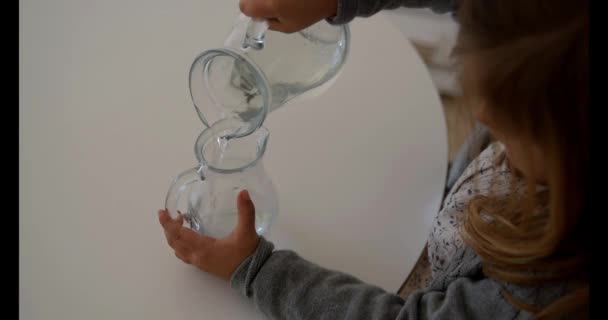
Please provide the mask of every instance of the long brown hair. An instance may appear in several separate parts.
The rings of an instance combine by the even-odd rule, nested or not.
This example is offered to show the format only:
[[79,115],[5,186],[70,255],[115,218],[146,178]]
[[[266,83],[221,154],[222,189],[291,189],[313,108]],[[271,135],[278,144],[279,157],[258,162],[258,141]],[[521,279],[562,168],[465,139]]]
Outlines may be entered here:
[[[514,284],[535,286],[553,282],[576,280],[581,286],[547,306],[530,306],[506,295],[518,307],[534,312],[539,318],[552,317],[565,312],[579,311],[586,312],[588,305],[589,236],[587,230],[586,203],[589,161],[589,129],[588,125],[589,81],[589,31],[588,0],[461,0],[457,16],[461,27],[455,53],[462,62],[462,76],[465,93],[472,93],[484,101],[494,116],[511,129],[542,147],[546,167],[548,192],[536,193],[534,181],[528,181],[529,186],[523,198],[512,196],[509,201],[491,196],[478,196],[470,204],[463,232],[464,239],[482,258],[484,271],[487,276]],[[481,218],[484,214],[494,218],[492,224]]]

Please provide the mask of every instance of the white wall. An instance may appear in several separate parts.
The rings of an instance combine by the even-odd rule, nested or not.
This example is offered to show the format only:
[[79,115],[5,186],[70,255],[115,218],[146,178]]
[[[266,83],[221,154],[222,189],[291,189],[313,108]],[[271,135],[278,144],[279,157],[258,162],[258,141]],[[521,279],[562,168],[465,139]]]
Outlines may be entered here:
[[[424,43],[425,45],[435,47],[436,51],[432,58],[433,65],[450,66],[453,62],[449,56],[450,52],[454,45],[459,26],[451,14],[437,14],[428,9],[415,9],[401,8],[394,10],[388,10],[383,12],[395,26],[397,26],[405,37],[415,42]],[[457,95],[460,93],[460,89],[456,82],[455,73],[451,70],[429,66],[429,71],[434,82],[440,92],[447,94]]]
[[402,8],[394,10],[383,11],[393,23],[397,25],[405,36],[413,40],[420,40],[426,42],[447,42],[452,44],[458,30],[458,25],[453,18],[451,14],[437,14],[428,9],[415,9]]

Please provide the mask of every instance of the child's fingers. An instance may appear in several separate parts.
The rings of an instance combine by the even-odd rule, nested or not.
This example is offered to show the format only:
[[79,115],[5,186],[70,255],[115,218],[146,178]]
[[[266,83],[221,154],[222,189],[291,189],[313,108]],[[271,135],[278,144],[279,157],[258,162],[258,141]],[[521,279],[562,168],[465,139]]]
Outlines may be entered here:
[[181,260],[185,263],[187,264],[191,264],[192,263],[190,257],[189,259],[189,255],[183,253],[177,250],[174,251],[176,257]]
[[202,235],[191,229],[185,227],[181,227],[177,233],[177,240],[179,244],[187,248],[194,250],[209,247],[212,243],[216,241],[215,239],[204,235]]
[[170,216],[167,210],[165,209],[158,211],[159,219],[159,221],[162,227],[165,228],[171,223],[173,219]]
[[168,210],[164,209],[163,210],[159,210],[159,221],[161,225],[164,229],[171,228],[176,228],[176,226],[181,226],[183,223],[183,217],[180,212],[175,220],[169,214]]
[[249,194],[247,190],[242,190],[239,194],[237,198],[238,220],[235,230],[236,235],[245,235],[250,233],[255,232],[255,208]]
[[273,18],[276,14],[275,9],[272,3],[272,1],[268,0],[240,0],[239,5],[240,9],[242,13],[249,17],[258,18]]

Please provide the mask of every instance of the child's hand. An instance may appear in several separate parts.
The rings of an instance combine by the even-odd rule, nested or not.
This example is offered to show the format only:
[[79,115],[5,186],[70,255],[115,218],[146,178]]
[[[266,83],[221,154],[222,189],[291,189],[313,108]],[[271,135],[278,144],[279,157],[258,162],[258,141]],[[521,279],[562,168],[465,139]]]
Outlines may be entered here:
[[176,219],[172,219],[166,210],[159,210],[159,220],[164,229],[165,236],[169,244],[175,251],[175,255],[185,263],[192,264],[202,270],[218,276],[229,281],[232,274],[242,262],[256,250],[259,240],[255,227],[255,209],[247,191],[241,191],[237,197],[238,215],[238,223],[232,233],[223,239],[216,239],[201,235],[190,229],[182,226],[183,219],[181,215]]
[[255,18],[265,18],[268,20],[270,29],[288,33],[297,32],[323,19],[335,16],[337,13],[337,4],[338,0],[240,0],[240,9],[246,15]]

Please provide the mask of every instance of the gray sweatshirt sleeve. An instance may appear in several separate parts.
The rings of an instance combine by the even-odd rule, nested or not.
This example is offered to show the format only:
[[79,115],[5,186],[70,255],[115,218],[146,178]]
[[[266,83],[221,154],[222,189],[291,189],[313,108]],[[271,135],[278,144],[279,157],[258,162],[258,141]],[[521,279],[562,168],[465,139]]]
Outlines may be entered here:
[[276,320],[281,319],[308,320],[318,319],[347,320],[370,319],[380,320],[429,319],[512,319],[518,316],[518,312],[501,298],[500,287],[493,281],[486,278],[478,279],[461,277],[454,280],[444,289],[432,288],[412,294],[405,300],[395,294],[389,293],[378,287],[366,284],[354,277],[343,273],[328,270],[303,259],[291,251],[273,251],[273,245],[262,238],[255,253],[244,261],[234,273],[231,280],[231,286],[253,300],[256,307],[270,319]]
[[333,24],[344,24],[350,22],[356,17],[368,17],[384,9],[395,9],[402,6],[404,7],[417,8],[429,8],[438,13],[454,12],[457,8],[457,0],[338,0],[337,15],[327,20]]

